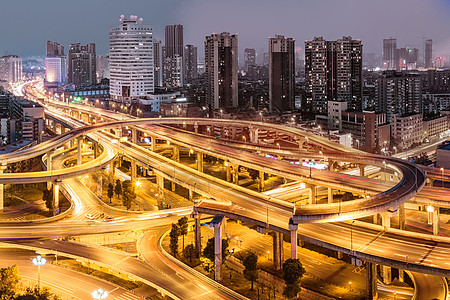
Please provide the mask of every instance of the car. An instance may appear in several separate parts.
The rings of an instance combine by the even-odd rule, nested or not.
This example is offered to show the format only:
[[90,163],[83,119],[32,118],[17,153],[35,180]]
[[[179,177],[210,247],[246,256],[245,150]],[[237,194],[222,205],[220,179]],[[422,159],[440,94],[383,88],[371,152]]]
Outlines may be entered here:
[[87,214],[84,216],[88,219],[93,220],[94,218],[95,217],[91,214]]
[[114,217],[108,216],[104,218],[105,223],[106,222],[110,222],[115,220]]

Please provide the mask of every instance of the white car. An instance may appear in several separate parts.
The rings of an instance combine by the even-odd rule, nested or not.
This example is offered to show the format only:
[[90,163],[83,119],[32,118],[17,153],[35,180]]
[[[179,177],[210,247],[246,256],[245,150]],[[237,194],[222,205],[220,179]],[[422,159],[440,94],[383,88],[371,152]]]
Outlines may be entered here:
[[88,219],[93,220],[94,218],[95,217],[91,214],[87,214],[84,216]]

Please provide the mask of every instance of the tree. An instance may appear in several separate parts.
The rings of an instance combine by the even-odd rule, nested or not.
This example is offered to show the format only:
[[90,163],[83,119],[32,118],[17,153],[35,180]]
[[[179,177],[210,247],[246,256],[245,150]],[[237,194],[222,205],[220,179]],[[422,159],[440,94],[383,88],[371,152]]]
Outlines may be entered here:
[[131,208],[131,206],[132,202],[136,200],[135,185],[133,181],[129,180],[125,180],[123,183],[122,190],[123,200],[122,198],[123,205],[127,207],[127,210]]
[[5,300],[9,299],[13,299],[18,289],[18,286],[21,279],[21,277],[19,273],[16,265],[12,265],[14,266],[4,268],[0,268],[0,299],[5,299]]
[[189,262],[192,262],[192,260],[196,255],[196,250],[194,246],[195,245],[189,244],[191,245],[187,245],[183,250],[183,256],[184,258],[189,260]]
[[349,192],[345,192],[342,197],[342,201],[347,201],[354,200],[355,198],[353,194]]
[[247,256],[243,259],[243,264],[245,268],[243,272],[244,276],[247,280],[251,281],[251,290],[253,290],[253,285],[254,281],[256,281],[258,277],[257,262],[258,258],[256,254],[252,252],[249,252]]
[[172,253],[174,257],[176,257],[178,253],[178,239],[180,235],[180,229],[178,225],[174,223],[172,224],[172,228],[169,234],[170,238],[170,242],[169,246]]
[[118,180],[117,178],[116,183],[114,189],[115,194],[116,194],[119,198],[122,193],[122,184],[119,178]]
[[[213,262],[215,261],[214,248],[215,247],[214,242],[214,237],[209,239],[208,239],[206,247],[203,250],[203,256],[207,258],[211,261]],[[222,239],[222,262],[225,260],[227,255],[228,241],[227,239]]]
[[53,189],[52,187],[49,189],[45,188],[43,191],[43,196],[42,198],[45,203],[46,206],[49,211],[53,211],[54,207],[53,206]]
[[300,286],[300,281],[302,277],[306,272],[301,263],[299,259],[294,259],[290,258],[285,261],[282,266],[283,272],[283,278],[285,282],[286,286],[282,294],[289,298],[293,298],[301,291]]
[[21,295],[14,299],[21,300],[61,300],[61,298],[55,294],[51,293],[49,288],[45,286],[39,289],[37,285],[33,287],[27,287],[24,294]]
[[111,199],[114,195],[114,186],[111,182],[110,184],[109,182],[108,187],[107,195],[110,200],[110,204],[111,203]]
[[180,234],[182,235],[183,239],[182,249],[184,249],[184,238],[185,236],[188,232],[188,218],[185,216],[178,220],[178,225],[180,229]]

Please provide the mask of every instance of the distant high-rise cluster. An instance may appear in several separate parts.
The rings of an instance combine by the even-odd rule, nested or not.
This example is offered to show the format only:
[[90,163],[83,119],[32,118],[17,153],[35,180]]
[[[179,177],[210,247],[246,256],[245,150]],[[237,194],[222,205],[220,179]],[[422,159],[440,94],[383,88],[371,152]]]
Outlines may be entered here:
[[178,24],[176,25],[169,25],[165,27],[165,48],[164,69],[165,85],[171,87],[179,87],[183,86],[183,56],[184,48],[183,29],[183,25]]
[[51,84],[59,84],[67,82],[67,58],[64,52],[64,46],[56,42],[47,41],[46,46],[46,56],[45,60],[46,74],[46,83]]
[[142,97],[154,92],[154,66],[153,49],[152,26],[143,24],[143,19],[136,16],[131,16],[127,18],[122,15],[118,24],[110,28],[110,44],[109,48],[110,62],[110,92],[112,100],[122,102],[131,102],[132,98]]
[[294,106],[295,61],[294,50],[295,52],[295,40],[291,38],[287,38],[281,35],[277,35],[274,37],[269,39],[269,110],[281,112],[285,111],[292,110]]
[[194,81],[193,80],[197,78],[197,49],[198,48],[193,45],[186,45],[184,49],[184,75],[185,83],[191,83]]
[[96,48],[94,43],[90,43],[85,46],[78,43],[70,44],[70,48],[68,54],[68,83],[73,84],[77,86],[82,85],[91,85],[96,84],[97,80],[97,61]]
[[207,85],[206,90],[206,103],[213,109],[232,107],[238,106],[238,40],[237,35],[232,35],[226,31],[220,34],[213,34],[206,36],[205,47],[205,69]]
[[248,71],[250,65],[251,66],[255,66],[256,64],[256,53],[255,49],[251,48],[245,48],[244,51],[244,57],[245,71]]
[[326,41],[321,37],[315,37],[312,41],[305,41],[305,82],[307,97],[307,101],[311,107],[313,112],[326,115],[328,110],[327,106],[329,101],[347,102],[347,108],[351,110],[362,110],[362,95],[363,91],[362,74],[362,45],[360,40],[354,40],[350,37],[344,37],[336,41]]
[[6,56],[0,57],[0,80],[3,80],[9,82],[17,82],[22,80],[22,57],[15,55],[8,55]]
[[406,70],[413,70],[418,69],[420,64],[426,68],[432,68],[432,40],[430,39],[426,40],[424,46],[424,52],[423,61],[419,61],[419,49],[413,47],[397,48],[397,38],[389,38],[387,39],[383,39],[383,70],[395,70],[399,71]]

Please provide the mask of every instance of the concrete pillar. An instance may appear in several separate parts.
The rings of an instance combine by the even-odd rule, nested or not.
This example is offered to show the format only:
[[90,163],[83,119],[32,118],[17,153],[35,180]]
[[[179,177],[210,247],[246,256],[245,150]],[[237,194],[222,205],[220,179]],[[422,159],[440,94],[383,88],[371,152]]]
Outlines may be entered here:
[[103,177],[103,171],[101,171],[103,170],[99,171],[97,182],[97,198],[98,196],[101,200],[102,198],[102,193]]
[[259,189],[261,192],[264,191],[265,185],[265,176],[264,171],[259,171]]
[[194,191],[190,189],[189,190],[189,200],[193,200],[194,196]]
[[179,150],[179,146],[174,144],[173,147],[173,152],[172,159],[178,162],[180,161]]
[[197,157],[197,169],[199,172],[203,172],[203,153],[199,152],[198,151],[196,155]]
[[274,231],[272,237],[273,235],[273,258],[274,270],[281,270],[284,258],[283,235],[283,234]]
[[406,217],[405,208],[404,204],[400,204],[398,209],[399,215],[398,213],[399,219],[399,229],[401,230],[405,230],[406,228]]
[[55,214],[59,213],[59,192],[61,181],[62,180],[56,180],[53,185],[53,206],[54,210],[53,214],[55,215]]
[[155,151],[156,147],[156,137],[154,136],[150,136],[151,138],[151,146],[150,150],[153,151]]
[[378,214],[374,214],[373,217],[373,224],[379,225],[377,224],[379,224],[378,221]]
[[229,162],[225,162],[226,170],[226,181],[229,182],[231,181],[231,167]]
[[160,195],[161,193],[161,196],[164,191],[164,178],[160,175],[156,174],[156,183],[158,187]]
[[131,129],[132,133],[132,143],[137,143],[137,129],[135,128],[133,128]]
[[333,203],[333,190],[332,188],[328,188],[328,203]]
[[132,158],[131,160],[131,180],[134,181],[137,179],[137,165],[136,160],[135,162]]
[[215,248],[214,246],[215,266],[215,280],[219,282],[223,281],[222,280],[222,241],[223,233],[224,229],[223,226],[225,219],[226,218],[222,215],[216,215],[211,222],[211,224],[214,228],[214,242]]
[[316,204],[316,185],[307,183],[306,186],[309,190],[309,197],[308,204]]
[[233,164],[232,167],[231,172],[232,178],[232,182],[237,185],[238,185],[239,181],[239,165],[235,164]]
[[[0,212],[3,212],[4,206],[4,184],[0,184]],[[0,167],[0,174],[3,174],[7,167],[7,165],[5,164],[1,164]]]
[[343,253],[341,252],[337,252],[337,258],[341,260],[343,259]]
[[171,191],[174,192],[176,191],[176,186],[175,182],[171,181]]
[[380,214],[382,219],[382,226],[386,229],[390,228],[391,226],[391,213],[387,212],[384,212]]
[[77,137],[77,165],[80,165],[82,162],[82,155],[81,157],[82,151],[82,147],[83,137],[81,136],[79,137]]
[[289,226],[291,241],[291,258],[293,259],[297,259],[297,236],[298,224],[293,223],[293,221],[291,218],[289,222]]
[[94,150],[94,158],[97,158],[99,155],[100,150],[99,152],[99,146],[98,142],[93,142]]
[[392,280],[391,267],[382,265],[382,271],[383,283],[386,284],[390,284]]
[[403,269],[398,269],[399,278],[399,282],[404,282],[404,273],[405,273]]
[[47,171],[52,171],[52,164],[53,156],[52,158],[54,151],[52,151],[54,150],[50,151],[46,153],[46,157]]
[[195,248],[199,256],[201,252],[201,213],[195,212],[195,210],[191,216],[192,217],[195,219],[195,229],[194,227],[195,233]]
[[366,299],[371,300],[376,299],[378,298],[377,287],[377,279],[376,264],[368,262],[366,262]]
[[433,218],[433,235],[439,235],[440,231],[439,216],[439,207],[435,207],[433,213],[432,220]]
[[114,184],[114,180],[115,168],[115,163],[114,161],[109,164],[109,183]]
[[365,165],[360,164],[359,167],[360,175],[361,177],[365,177]]
[[197,122],[195,122],[194,127],[194,131],[197,135],[198,131],[198,126]]

